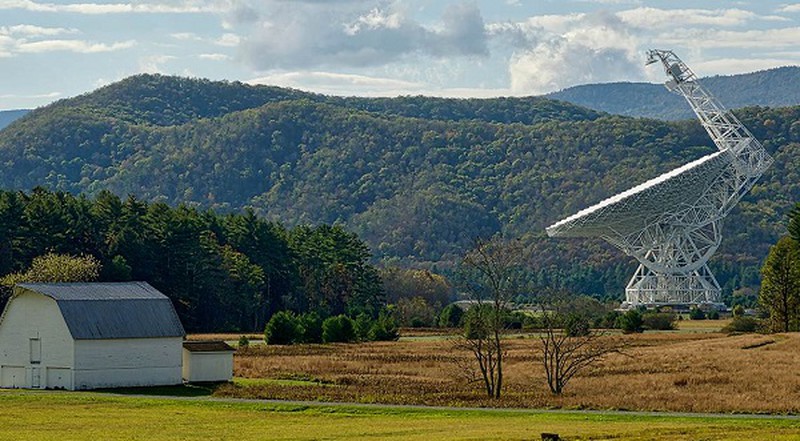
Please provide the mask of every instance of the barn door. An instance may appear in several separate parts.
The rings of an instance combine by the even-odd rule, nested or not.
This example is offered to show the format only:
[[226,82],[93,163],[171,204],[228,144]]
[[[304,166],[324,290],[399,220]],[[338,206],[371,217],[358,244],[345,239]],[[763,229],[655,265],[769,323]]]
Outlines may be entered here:
[[7,388],[21,388],[26,387],[26,371],[24,366],[0,366],[0,387]]
[[41,364],[41,340],[38,338],[30,338],[30,364]]
[[31,388],[32,388],[36,389],[41,388],[41,368],[39,367],[32,367],[31,372]]

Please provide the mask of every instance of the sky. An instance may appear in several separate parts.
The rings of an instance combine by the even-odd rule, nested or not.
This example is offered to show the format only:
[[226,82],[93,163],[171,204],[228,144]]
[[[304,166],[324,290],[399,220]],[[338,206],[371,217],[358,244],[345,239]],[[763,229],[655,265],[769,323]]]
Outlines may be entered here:
[[424,95],[474,97],[538,95],[580,84],[621,81],[660,81],[664,74],[656,68],[643,66],[647,48],[672,49],[700,76],[735,74],[800,63],[800,2],[772,1],[673,0],[669,1],[621,0],[421,0],[392,1],[374,0],[0,0],[0,109],[31,108],[87,92],[138,73],[156,73],[283,86],[329,94],[371,96]]

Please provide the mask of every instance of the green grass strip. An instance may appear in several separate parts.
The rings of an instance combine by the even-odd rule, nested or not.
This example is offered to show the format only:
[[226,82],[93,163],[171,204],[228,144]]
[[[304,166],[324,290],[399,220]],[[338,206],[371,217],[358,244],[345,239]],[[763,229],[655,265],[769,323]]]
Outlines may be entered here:
[[333,406],[249,401],[218,401],[205,398],[152,398],[92,393],[1,391],[0,396],[0,439],[69,441],[74,440],[278,440],[524,440],[539,439],[542,432],[558,433],[567,440],[699,440],[750,440],[755,439],[788,440],[800,439],[800,420],[774,417],[675,416],[613,413],[552,412],[505,410],[470,410],[340,405]]

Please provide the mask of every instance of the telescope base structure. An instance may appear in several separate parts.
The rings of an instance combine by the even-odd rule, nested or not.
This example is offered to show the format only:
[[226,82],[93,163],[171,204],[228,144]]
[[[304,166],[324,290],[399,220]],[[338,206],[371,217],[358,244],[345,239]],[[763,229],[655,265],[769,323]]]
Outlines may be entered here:
[[652,307],[656,306],[701,305],[719,308],[724,308],[721,298],[721,289],[716,279],[706,265],[686,274],[669,274],[657,273],[641,264],[626,287],[626,301],[622,303],[621,309],[628,309],[640,306]]

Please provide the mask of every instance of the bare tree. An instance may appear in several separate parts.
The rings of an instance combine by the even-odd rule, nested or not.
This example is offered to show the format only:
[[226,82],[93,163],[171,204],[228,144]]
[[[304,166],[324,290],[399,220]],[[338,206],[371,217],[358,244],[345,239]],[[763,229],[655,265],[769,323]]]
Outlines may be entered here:
[[566,315],[562,313],[563,305],[551,305],[551,309],[542,313],[543,332],[540,336],[541,344],[541,358],[549,388],[552,393],[558,395],[562,393],[565,386],[576,374],[589,367],[596,364],[612,353],[623,353],[624,342],[619,339],[612,338],[605,332],[594,330],[579,334],[565,332],[564,327]]
[[495,236],[492,240],[477,240],[474,248],[464,256],[459,272],[459,279],[462,291],[468,294],[473,303],[465,315],[464,335],[456,341],[456,347],[467,350],[471,353],[477,375],[478,381],[482,380],[487,394],[490,398],[500,398],[502,392],[504,349],[502,339],[505,329],[504,317],[508,310],[512,299],[520,290],[519,276],[523,253],[519,241],[507,241]]

